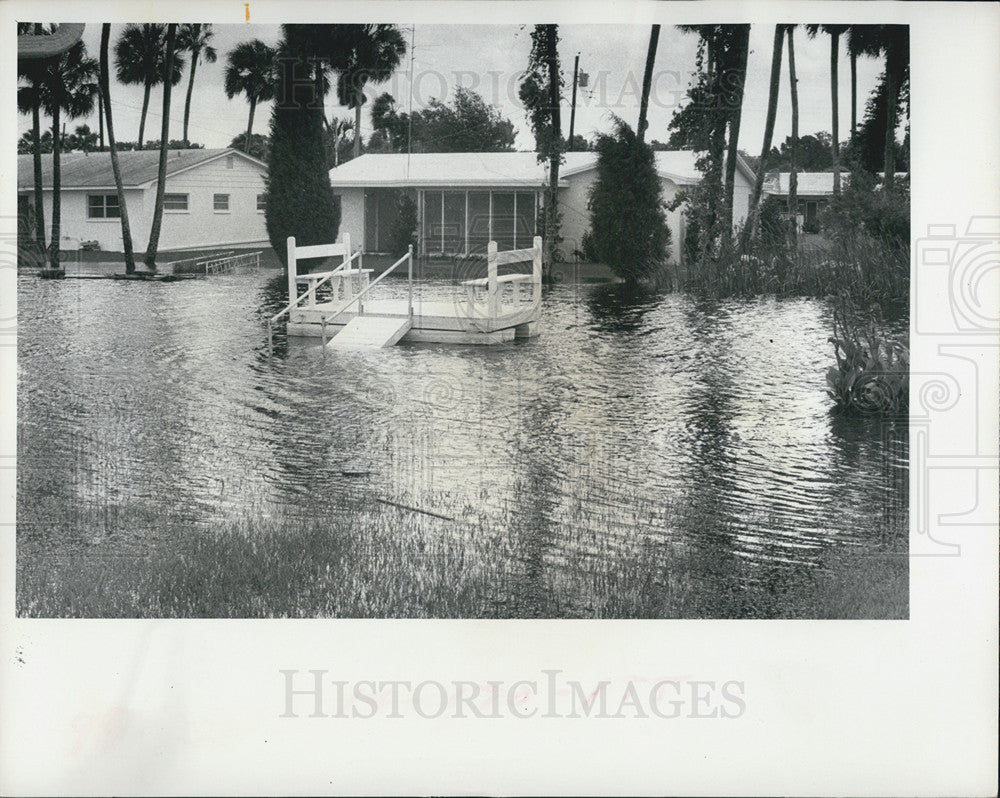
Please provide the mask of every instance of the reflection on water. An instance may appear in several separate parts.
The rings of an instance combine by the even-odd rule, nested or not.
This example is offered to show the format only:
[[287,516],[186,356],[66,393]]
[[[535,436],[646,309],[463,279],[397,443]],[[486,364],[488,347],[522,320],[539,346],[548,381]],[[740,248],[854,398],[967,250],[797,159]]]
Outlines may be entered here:
[[[497,347],[405,345],[378,352],[325,351],[314,341],[276,339],[275,356],[268,357],[265,320],[285,302],[283,276],[264,271],[167,284],[19,279],[19,540],[56,551],[91,542],[92,524],[65,522],[66,510],[105,513],[105,544],[111,551],[140,549],[159,534],[165,516],[205,529],[241,515],[323,518],[341,495],[361,491],[456,518],[453,534],[471,534],[471,521],[503,519],[522,559],[520,594],[506,599],[529,616],[540,593],[559,581],[560,563],[581,554],[581,524],[622,540],[678,543],[716,568],[809,567],[821,550],[877,534],[903,534],[906,524],[906,422],[859,421],[832,415],[823,377],[832,359],[828,308],[813,300],[701,301],[677,294],[646,295],[620,285],[562,285],[546,293],[542,337]],[[115,510],[126,506],[148,520],[144,523],[115,524]],[[423,297],[451,289],[443,281],[422,286]],[[342,473],[360,466],[371,474],[362,481]],[[605,539],[600,551],[613,552],[618,541]]]

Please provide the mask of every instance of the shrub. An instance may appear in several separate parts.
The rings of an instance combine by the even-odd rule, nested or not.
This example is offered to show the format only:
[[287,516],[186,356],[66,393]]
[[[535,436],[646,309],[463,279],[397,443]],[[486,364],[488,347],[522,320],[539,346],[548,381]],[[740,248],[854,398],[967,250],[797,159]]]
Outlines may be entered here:
[[416,203],[411,193],[403,190],[397,190],[394,199],[394,207],[395,213],[392,218],[387,236],[390,252],[397,257],[402,256],[412,242],[418,224]]
[[902,415],[906,413],[908,405],[909,352],[905,345],[889,340],[873,316],[862,322],[856,322],[849,304],[841,303],[841,307],[834,311],[834,335],[828,339],[834,346],[837,364],[829,369],[827,374],[828,392],[840,409],[849,413]]
[[640,141],[625,122],[616,118],[614,132],[609,135],[599,135],[596,142],[598,155],[597,178],[590,190],[591,227],[581,243],[588,259],[608,264],[620,277],[632,280],[651,276],[661,269],[667,257],[671,240],[659,177],[656,171],[653,150]]

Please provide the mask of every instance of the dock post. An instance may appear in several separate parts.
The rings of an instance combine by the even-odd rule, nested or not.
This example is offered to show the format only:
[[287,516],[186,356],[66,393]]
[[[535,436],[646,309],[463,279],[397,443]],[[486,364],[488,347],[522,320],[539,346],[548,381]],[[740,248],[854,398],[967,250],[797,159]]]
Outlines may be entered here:
[[408,314],[412,321],[413,311],[413,247],[411,243],[408,247]]
[[533,248],[534,250],[532,262],[533,288],[532,300],[536,305],[540,303],[541,299],[542,277],[542,240],[540,236],[533,237]]
[[289,299],[289,304],[294,303],[297,298],[296,271],[295,253],[296,251],[296,241],[294,237],[288,237],[286,244]]
[[487,277],[487,286],[488,290],[487,301],[488,315],[491,319],[496,318],[499,314],[499,302],[497,272],[497,245],[496,241],[492,240],[488,242],[487,263],[488,272]]

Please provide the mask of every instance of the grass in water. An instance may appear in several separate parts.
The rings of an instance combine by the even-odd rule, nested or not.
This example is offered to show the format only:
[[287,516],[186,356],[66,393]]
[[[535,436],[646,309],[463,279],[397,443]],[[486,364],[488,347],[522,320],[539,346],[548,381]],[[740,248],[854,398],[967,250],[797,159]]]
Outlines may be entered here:
[[[753,562],[710,545],[730,536],[724,523],[696,507],[670,508],[676,522],[697,522],[708,544],[667,541],[648,524],[660,509],[636,506],[623,519],[620,508],[577,505],[548,537],[558,536],[558,547],[540,539],[535,519],[506,512],[503,524],[484,521],[471,506],[458,513],[454,523],[360,499],[319,519],[245,519],[210,531],[174,523],[156,525],[159,536],[144,549],[115,557],[104,553],[100,535],[74,552],[55,554],[24,540],[18,546],[17,605],[19,615],[38,617],[152,617],[272,618],[276,617],[463,618],[579,617],[588,618],[904,618],[908,617],[908,564],[904,541],[840,544],[821,553],[808,565]],[[128,526],[128,512],[120,512],[119,523]],[[99,528],[99,517],[83,521]]]

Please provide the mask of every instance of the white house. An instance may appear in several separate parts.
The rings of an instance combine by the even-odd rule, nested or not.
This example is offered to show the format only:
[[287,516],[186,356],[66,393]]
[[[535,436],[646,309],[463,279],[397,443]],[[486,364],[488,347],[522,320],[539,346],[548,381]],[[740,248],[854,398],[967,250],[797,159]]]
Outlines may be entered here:
[[[834,195],[834,175],[832,171],[822,172],[796,172],[796,191],[798,224],[800,231],[807,226],[811,228],[819,224],[819,216]],[[786,203],[790,192],[790,172],[771,172],[766,175],[763,190],[765,196],[773,196]],[[842,188],[850,182],[851,173],[843,170],[840,176]],[[907,178],[907,173],[896,172],[897,179]],[[884,173],[878,173],[878,180],[884,179]]]
[[[266,164],[235,149],[169,150],[159,251],[229,247],[254,247],[268,244],[264,213]],[[68,153],[61,156],[61,249],[78,249],[83,242],[96,241],[102,251],[119,252],[123,250],[118,200],[109,152]],[[134,250],[142,253],[147,247],[152,221],[157,186],[159,151],[120,151],[119,158]],[[19,213],[34,202],[34,172],[32,155],[18,155],[18,189]],[[43,202],[47,241],[51,240],[52,202],[52,156],[42,155]]]
[[[534,152],[506,152],[498,153],[367,154],[330,170],[330,181],[341,208],[341,231],[349,233],[352,241],[361,242],[365,252],[387,251],[400,196],[404,192],[415,199],[418,223],[419,255],[460,254],[484,250],[487,241],[494,238],[501,250],[527,246],[541,227],[539,220],[548,172],[547,163],[539,163]],[[559,174],[562,251],[567,259],[582,246],[582,237],[590,225],[588,193],[597,175],[597,154],[592,152],[568,152]],[[696,153],[689,151],[656,151],[656,168],[662,182],[664,199],[669,201],[684,187],[698,183],[702,176],[695,167]],[[740,223],[746,216],[755,175],[741,158],[736,173],[733,222]],[[666,213],[673,238],[670,259],[676,261],[684,231],[682,209]]]

